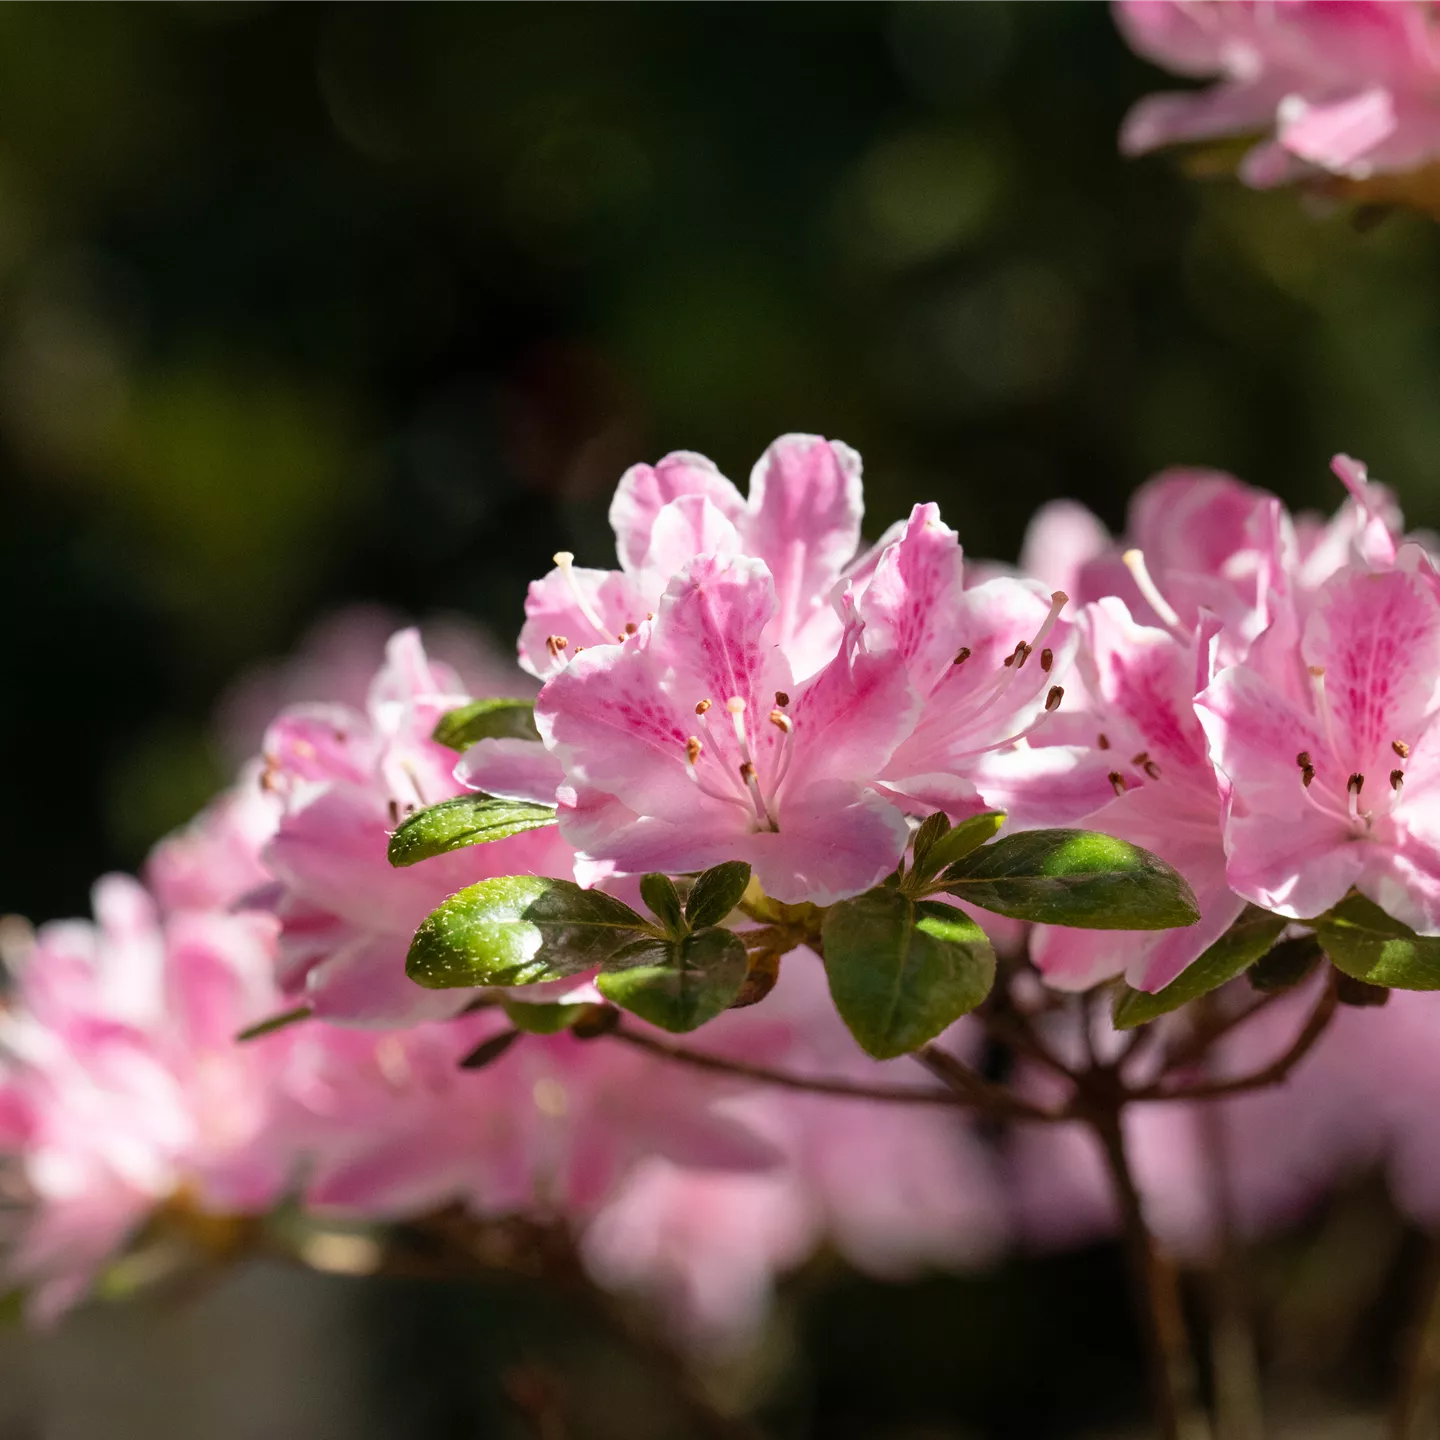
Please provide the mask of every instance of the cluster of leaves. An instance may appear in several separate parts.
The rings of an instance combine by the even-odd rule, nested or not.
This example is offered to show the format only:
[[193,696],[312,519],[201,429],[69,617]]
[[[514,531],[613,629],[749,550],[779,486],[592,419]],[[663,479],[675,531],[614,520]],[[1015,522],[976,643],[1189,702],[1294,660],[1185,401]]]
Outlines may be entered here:
[[[882,886],[828,907],[778,905],[760,892],[743,861],[726,862],[694,876],[644,875],[639,885],[647,916],[614,896],[557,878],[521,874],[484,880],[453,895],[419,927],[406,964],[411,979],[430,988],[523,986],[594,972],[596,988],[612,1004],[672,1033],[692,1031],[731,1007],[761,999],[775,979],[780,954],[803,943],[822,955],[836,1009],[861,1045],[875,1058],[889,1058],[917,1050],[987,998],[996,980],[996,956],[984,932],[953,900],[1023,921],[1109,930],[1161,929],[1197,923],[1197,904],[1184,878],[1154,854],[1109,835],[1073,829],[1040,829],[998,836],[1006,816],[987,812],[952,826],[944,814],[931,815],[915,831],[909,859]],[[1419,937],[1364,898],[1355,895],[1304,927],[1253,906],[1171,985],[1153,995],[1117,985],[1113,1023],[1126,1030],[1170,1012],[1246,972],[1258,990],[1287,988],[1304,980],[1324,954],[1346,977],[1367,987],[1440,988],[1440,940]],[[474,794],[451,799],[406,819],[389,842],[391,863],[404,865],[557,822],[554,808]],[[529,701],[485,699],[445,716],[435,738],[459,751],[485,737],[537,739]],[[580,1022],[589,1006],[506,1004],[518,1030],[554,1031]]]

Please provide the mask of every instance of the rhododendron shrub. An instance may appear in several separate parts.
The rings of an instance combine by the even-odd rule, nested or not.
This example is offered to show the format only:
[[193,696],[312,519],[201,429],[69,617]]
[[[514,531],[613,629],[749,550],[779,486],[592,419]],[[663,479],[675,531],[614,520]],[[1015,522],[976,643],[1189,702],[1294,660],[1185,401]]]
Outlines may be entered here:
[[[1073,1239],[1121,1224],[1145,1315],[1176,1314],[1156,1245],[1188,1258],[1284,1222],[1346,1173],[1382,1163],[1407,1214],[1436,1214],[1434,1121],[1375,1080],[1374,1046],[1421,1076],[1432,1062],[1425,995],[1378,1008],[1394,991],[1440,989],[1440,573],[1358,461],[1334,460],[1347,496],[1332,519],[1290,515],[1277,498],[1214,471],[1170,470],[1140,489],[1120,538],[1070,501],[1034,518],[1018,574],[966,562],[958,536],[928,503],[864,546],[860,457],[839,442],[795,434],[766,451],[744,496],[703,457],[682,453],[625,474],[612,507],[617,568],[591,571],[565,552],[529,592],[515,685],[479,695],[406,628],[390,637],[370,682],[285,705],[231,789],[150,856],[146,888],[114,877],[96,891],[97,922],[4,933],[16,984],[0,1060],[0,1122],[24,1202],[7,1272],[50,1318],[156,1230],[208,1249],[305,1248],[294,1226],[422,1226],[460,1268],[522,1246],[528,1273],[555,1259],[662,1309],[689,1345],[731,1347],[756,1330],[775,1280],[826,1242],[880,1276],[985,1259],[1008,1239]],[[1148,1329],[1160,1434],[1182,1432],[1173,1324]],[[1231,1190],[1222,1215],[1210,1183],[1220,1144]],[[964,1123],[976,1115],[1004,1128],[997,1147]],[[1310,1055],[1310,1089],[1283,1084]]]

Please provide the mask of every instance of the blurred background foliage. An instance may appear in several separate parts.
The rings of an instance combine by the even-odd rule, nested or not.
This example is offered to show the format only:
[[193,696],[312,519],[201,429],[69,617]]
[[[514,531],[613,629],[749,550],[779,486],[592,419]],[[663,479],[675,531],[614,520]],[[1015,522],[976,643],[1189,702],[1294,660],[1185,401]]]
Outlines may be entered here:
[[[871,535],[920,499],[938,499],[972,554],[1013,558],[1031,511],[1052,496],[1077,495],[1118,527],[1129,491],[1168,463],[1219,465],[1304,505],[1334,506],[1328,456],[1345,448],[1398,490],[1413,524],[1440,523],[1434,455],[1440,452],[1440,237],[1430,220],[1395,213],[1374,224],[1181,172],[1174,160],[1121,161],[1114,140],[1122,113],[1163,79],[1127,52],[1099,4],[427,6],[0,6],[0,590],[4,600],[0,908],[41,918],[82,912],[92,876],[140,858],[227,777],[211,718],[228,682],[248,665],[289,648],[318,615],[355,600],[478,617],[510,644],[526,585],[559,547],[604,564],[608,494],[625,465],[680,447],[705,450],[740,482],[769,438],[795,428],[844,437],[865,454]],[[906,1363],[928,1375],[939,1429],[819,1427],[814,1434],[1032,1436],[1082,1427],[1102,1378],[1134,1359],[1096,1348],[1126,1333],[1112,1265],[1083,1281],[1112,1323],[1103,1337],[1028,1339],[1093,1383],[1015,1400],[1019,1357],[948,1371],[943,1344],[906,1349]],[[810,1315],[805,1382],[891,1414],[884,1368],[851,1363],[885,1341],[865,1328],[898,1299]],[[1032,1309],[1082,1283],[1083,1259],[1013,1292]],[[930,1298],[916,1300],[900,1330],[923,1335]]]

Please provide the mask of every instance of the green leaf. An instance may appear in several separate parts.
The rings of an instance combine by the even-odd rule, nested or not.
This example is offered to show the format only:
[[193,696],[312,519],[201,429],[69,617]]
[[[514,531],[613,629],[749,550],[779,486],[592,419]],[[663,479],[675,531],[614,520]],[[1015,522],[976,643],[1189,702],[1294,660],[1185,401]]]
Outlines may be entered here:
[[505,1013],[517,1030],[539,1035],[553,1035],[569,1029],[589,1007],[586,1003],[534,1003],[507,999],[500,1001]]
[[555,808],[549,806],[503,800],[480,794],[469,794],[450,799],[410,816],[391,836],[387,854],[392,866],[403,867],[464,847],[501,840],[513,835],[557,823]]
[[1131,1029],[1172,1011],[1228,982],[1256,963],[1269,951],[1288,922],[1284,918],[1248,905],[1228,930],[1169,984],[1157,992],[1147,993],[1122,985],[1116,995],[1112,1013],[1113,1024],[1118,1031]]
[[636,942],[612,958],[611,964],[624,967],[606,970],[595,979],[598,990],[611,1002],[672,1033],[692,1031],[724,1011],[739,994],[747,973],[747,957],[743,941],[730,931],[707,927],[678,940]]
[[839,1013],[861,1046],[874,1058],[891,1058],[917,1049],[983,1001],[993,985],[996,959],[984,932],[958,909],[941,903],[913,900],[899,892],[881,887],[829,907],[822,927],[822,941],[831,994]]
[[1159,857],[1128,842],[1096,832],[1068,829],[1040,829],[1013,834],[971,853],[946,870],[940,880],[944,888],[967,902],[1017,919],[1084,928],[1139,930],[1171,928],[1197,923],[1200,914],[1193,893],[1182,876]]
[[659,920],[669,935],[674,938],[683,937],[689,930],[682,908],[680,897],[673,882],[664,873],[650,873],[641,877],[639,889],[644,902]]
[[1261,994],[1280,993],[1294,988],[1306,980],[1324,957],[1314,934],[1308,934],[1280,942],[1247,971],[1247,977],[1252,988]]
[[926,818],[915,831],[912,842],[912,868],[917,871],[925,871],[927,857],[934,844],[950,830],[950,822],[948,816],[942,811],[937,811]]
[[751,867],[744,861],[732,861],[721,863],[701,873],[693,883],[685,908],[685,915],[690,925],[696,929],[717,925],[737,907],[750,881]]
[[567,880],[520,875],[484,880],[453,895],[423,922],[410,945],[406,968],[411,979],[428,988],[523,985],[572,975],[600,964],[624,944],[653,931],[646,921],[623,903],[597,890],[586,890]]
[[475,701],[446,713],[435,726],[432,737],[436,742],[461,752],[481,739],[506,738],[540,741],[533,717],[534,701],[524,699],[488,698]]
[[1345,974],[1372,985],[1411,990],[1440,990],[1440,938],[1422,937],[1384,912],[1376,903],[1354,893],[1314,923],[1318,940],[1334,965]]
[[915,864],[922,866],[928,875],[933,875],[967,856],[992,840],[1007,818],[1004,812],[986,812],[968,818],[938,837],[929,848],[923,862],[917,851]]

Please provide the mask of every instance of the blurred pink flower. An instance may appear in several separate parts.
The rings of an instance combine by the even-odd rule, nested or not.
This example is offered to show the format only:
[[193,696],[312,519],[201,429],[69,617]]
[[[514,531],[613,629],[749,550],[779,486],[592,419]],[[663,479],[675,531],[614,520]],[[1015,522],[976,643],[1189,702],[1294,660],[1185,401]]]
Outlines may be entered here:
[[1378,172],[1413,170],[1440,155],[1440,47],[1430,0],[1222,0],[1119,0],[1114,12],[1123,34],[1136,50],[1159,65],[1188,76],[1217,78],[1209,89],[1151,95],[1135,106],[1122,126],[1121,148],[1132,155],[1172,143],[1233,135],[1262,137],[1241,162],[1240,175],[1251,186],[1268,187],[1321,172],[1362,180]]

